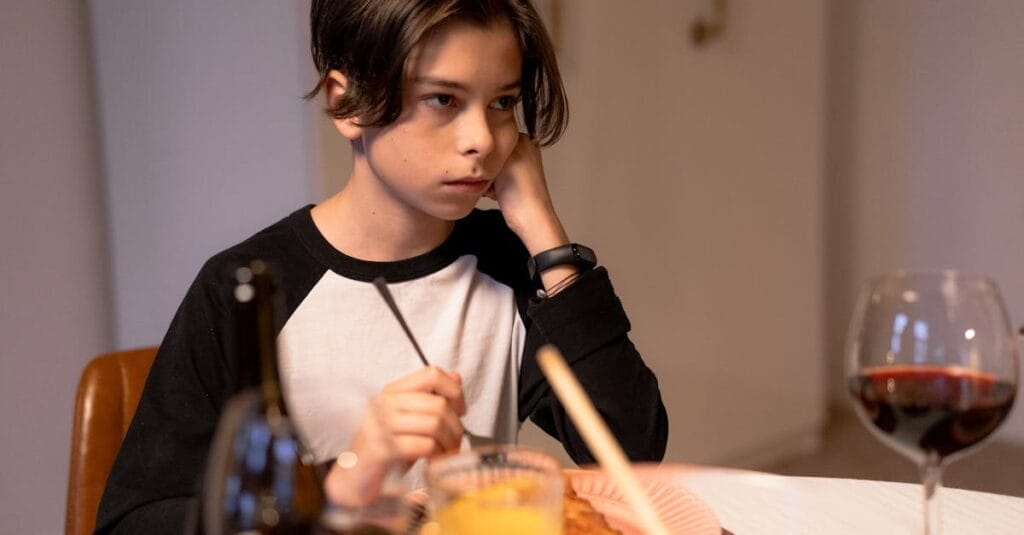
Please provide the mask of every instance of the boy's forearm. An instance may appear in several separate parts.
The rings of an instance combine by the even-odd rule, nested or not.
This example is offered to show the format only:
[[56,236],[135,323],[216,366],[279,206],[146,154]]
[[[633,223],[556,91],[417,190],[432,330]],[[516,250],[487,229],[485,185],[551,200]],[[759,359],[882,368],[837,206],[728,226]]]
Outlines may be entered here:
[[[605,347],[600,355],[578,361],[572,368],[602,417],[630,460],[636,462],[661,462],[666,451],[668,432],[668,420],[655,376],[636,357],[632,344],[625,340],[614,347]],[[544,382],[545,394],[532,416],[535,423],[562,443],[565,450],[577,465],[597,462],[570,417],[548,385]],[[618,361],[619,365],[609,364]]]
[[[525,135],[520,135],[519,141],[502,174],[495,182],[493,197],[497,202],[508,227],[516,234],[531,256],[569,243],[569,238],[556,212],[546,181],[539,147]],[[577,270],[567,266],[558,266],[541,273],[542,284],[546,290],[563,280]]]
[[537,206],[531,210],[532,213],[520,216],[522,223],[516,226],[510,226],[523,243],[531,256],[535,255],[543,251],[568,243],[569,239],[565,230],[553,207]]
[[531,306],[530,317],[534,320],[533,335],[528,341],[521,375],[520,394],[521,419],[530,415],[538,425],[561,441],[572,458],[579,463],[593,462],[593,458],[564,410],[539,371],[533,353],[541,342],[550,342],[559,347],[587,392],[630,458],[637,461],[657,461],[663,458],[667,441],[668,422],[656,377],[646,365],[628,337],[629,322],[611,286],[605,270],[598,268],[581,276],[578,283],[562,296],[538,302]]
[[[552,208],[548,212],[535,217],[526,218],[535,223],[519,230],[512,229],[517,234],[531,256],[535,256],[542,252],[568,244],[570,241],[560,221]],[[563,289],[572,283],[572,276],[580,271],[577,267],[570,265],[557,265],[543,271],[539,274],[541,286],[551,295],[552,290],[557,287]]]
[[[659,386],[655,376],[641,361],[632,343],[626,339],[619,343],[605,349],[601,357],[584,359],[576,363],[572,369],[588,393],[595,406],[630,460],[636,462],[646,461],[661,462],[666,450],[668,434],[668,423],[667,414],[661,399]],[[582,451],[593,458],[564,408],[558,403],[553,406],[554,419],[561,420],[560,425]]]

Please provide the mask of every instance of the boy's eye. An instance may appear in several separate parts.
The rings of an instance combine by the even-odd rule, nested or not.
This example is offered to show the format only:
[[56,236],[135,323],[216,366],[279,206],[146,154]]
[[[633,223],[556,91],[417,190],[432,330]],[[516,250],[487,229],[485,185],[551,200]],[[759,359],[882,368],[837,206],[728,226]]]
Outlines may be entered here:
[[429,106],[437,108],[446,108],[454,105],[454,99],[452,95],[444,94],[435,94],[427,96],[424,100]]
[[497,99],[492,106],[496,109],[503,110],[509,110],[515,107],[517,103],[519,98],[516,96],[502,96]]

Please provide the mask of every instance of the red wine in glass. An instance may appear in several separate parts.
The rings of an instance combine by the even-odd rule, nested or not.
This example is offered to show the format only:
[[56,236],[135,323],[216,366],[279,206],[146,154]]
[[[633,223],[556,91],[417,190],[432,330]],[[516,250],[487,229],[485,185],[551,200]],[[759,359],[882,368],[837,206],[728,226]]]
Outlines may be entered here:
[[1019,372],[1017,341],[995,282],[983,277],[947,270],[943,271],[899,271],[867,281],[861,292],[853,315],[847,345],[847,387],[859,415],[874,435],[918,464],[921,470],[924,497],[924,534],[936,535],[941,527],[937,495],[944,465],[987,439],[1006,419],[1014,401]]
[[979,443],[994,432],[1005,419],[1013,405],[1016,388],[1014,384],[991,375],[959,367],[915,366],[896,365],[865,369],[850,380],[849,388],[866,419],[880,437],[917,461],[932,454],[942,460]]

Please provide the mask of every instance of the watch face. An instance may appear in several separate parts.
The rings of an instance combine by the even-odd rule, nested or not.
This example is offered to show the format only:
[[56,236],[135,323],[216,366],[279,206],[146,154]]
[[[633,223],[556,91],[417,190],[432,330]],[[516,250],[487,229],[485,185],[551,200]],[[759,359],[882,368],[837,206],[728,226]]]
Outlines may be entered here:
[[576,255],[584,264],[578,267],[593,267],[596,263],[596,256],[592,249],[582,245],[577,244],[573,244],[573,248]]

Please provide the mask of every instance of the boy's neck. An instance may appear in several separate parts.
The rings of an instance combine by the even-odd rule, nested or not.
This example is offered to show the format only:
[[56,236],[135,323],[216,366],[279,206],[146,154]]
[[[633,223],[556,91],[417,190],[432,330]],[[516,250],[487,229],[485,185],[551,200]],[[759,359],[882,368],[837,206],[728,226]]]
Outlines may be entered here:
[[436,248],[446,240],[454,226],[454,222],[441,220],[422,213],[415,213],[381,205],[360,181],[350,179],[347,185],[340,191],[312,209],[312,217],[317,228],[332,246],[349,256],[363,260],[385,262],[405,259],[424,254]]

